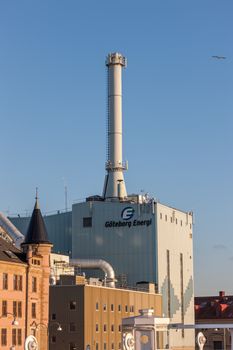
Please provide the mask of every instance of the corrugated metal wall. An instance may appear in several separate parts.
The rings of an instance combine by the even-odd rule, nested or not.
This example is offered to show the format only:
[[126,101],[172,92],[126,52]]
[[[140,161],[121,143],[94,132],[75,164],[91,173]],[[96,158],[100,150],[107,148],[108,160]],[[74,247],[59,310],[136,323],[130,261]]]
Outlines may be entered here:
[[[109,262],[113,267],[119,280],[119,275],[124,275],[126,279],[126,284],[132,286],[141,281],[145,281],[156,282],[156,266],[157,262],[156,255],[156,239],[154,219],[154,215],[150,204],[142,205],[128,203],[98,202],[87,202],[73,205],[72,225],[73,233],[72,240],[73,244],[72,255],[75,258],[100,258]],[[127,220],[122,219],[122,211],[126,208],[133,208],[133,216]],[[92,218],[92,227],[84,227],[83,218]],[[134,225],[134,220],[142,222],[150,221],[149,225]],[[118,227],[111,226],[111,222],[120,223]],[[122,222],[127,226],[120,226]],[[127,225],[131,223],[131,227]]]
[[[65,254],[71,253],[72,249],[72,212],[59,213],[52,215],[44,216],[44,219],[49,237],[49,240],[54,244],[53,251],[58,252]],[[30,217],[9,217],[10,221],[17,227],[22,234],[26,234],[30,219]]]

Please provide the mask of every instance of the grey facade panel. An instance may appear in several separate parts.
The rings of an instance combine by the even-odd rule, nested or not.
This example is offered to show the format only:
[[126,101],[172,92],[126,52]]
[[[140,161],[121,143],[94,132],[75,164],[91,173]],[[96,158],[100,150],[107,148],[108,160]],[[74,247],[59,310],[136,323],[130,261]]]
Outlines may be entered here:
[[[62,253],[67,254],[72,251],[72,212],[66,212],[64,213],[60,213],[52,215],[43,216],[47,231],[50,242],[53,243],[53,252],[58,252]],[[10,221],[17,227],[22,234],[26,235],[30,220],[30,217],[9,217]]]
[[[113,267],[117,276],[121,275],[126,277],[127,284],[133,286],[139,281],[148,281],[156,283],[156,260],[155,256],[156,252],[155,233],[155,219],[151,204],[134,204],[114,202],[87,202],[74,205],[72,209],[72,254],[73,258],[100,258],[109,262]],[[92,217],[92,227],[83,227],[83,218]],[[122,214],[128,208],[129,214],[129,218],[122,218]]]

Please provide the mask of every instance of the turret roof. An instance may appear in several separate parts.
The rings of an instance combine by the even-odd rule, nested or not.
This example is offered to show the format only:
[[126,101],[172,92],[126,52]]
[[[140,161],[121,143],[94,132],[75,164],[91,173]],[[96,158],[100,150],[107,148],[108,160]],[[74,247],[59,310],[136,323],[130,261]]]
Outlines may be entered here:
[[23,244],[33,244],[46,243],[50,243],[49,241],[47,232],[45,224],[39,207],[38,199],[36,196],[36,200],[34,209],[31,218],[26,236],[24,241]]

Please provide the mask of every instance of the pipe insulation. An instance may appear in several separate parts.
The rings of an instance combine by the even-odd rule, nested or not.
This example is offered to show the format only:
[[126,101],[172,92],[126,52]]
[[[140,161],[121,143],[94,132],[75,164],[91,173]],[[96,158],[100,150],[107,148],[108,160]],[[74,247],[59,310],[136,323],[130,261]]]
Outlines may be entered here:
[[23,242],[25,237],[24,236],[12,223],[1,211],[0,213],[0,225],[13,240],[16,247],[19,248],[20,248],[20,244]]
[[97,268],[102,270],[107,276],[107,282],[108,286],[114,288],[115,286],[115,273],[113,267],[106,261],[102,259],[70,259],[70,264],[73,266],[90,269],[95,269]]

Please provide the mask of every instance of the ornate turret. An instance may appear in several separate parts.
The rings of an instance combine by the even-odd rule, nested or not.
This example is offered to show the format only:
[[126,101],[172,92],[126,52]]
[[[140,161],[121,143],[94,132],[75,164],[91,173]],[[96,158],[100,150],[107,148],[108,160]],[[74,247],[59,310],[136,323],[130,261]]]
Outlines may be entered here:
[[[32,327],[36,333],[36,336],[40,349],[48,350],[48,336],[47,332],[44,332],[44,328],[48,327],[49,307],[49,289],[50,267],[50,260],[49,258],[53,244],[49,241],[46,228],[39,206],[37,193],[36,195],[36,201],[25,239],[21,246],[26,256],[26,261],[28,265],[27,289],[26,293],[27,293],[28,306],[26,318],[26,329],[25,336],[31,335]],[[42,324],[46,326],[39,329],[35,328]],[[33,308],[34,316],[32,316],[32,306]],[[34,286],[34,290],[32,290],[32,283]]]
[[48,237],[47,231],[45,225],[39,206],[38,199],[36,195],[36,200],[33,212],[31,218],[27,233],[24,241],[23,244],[37,244],[50,243]]

